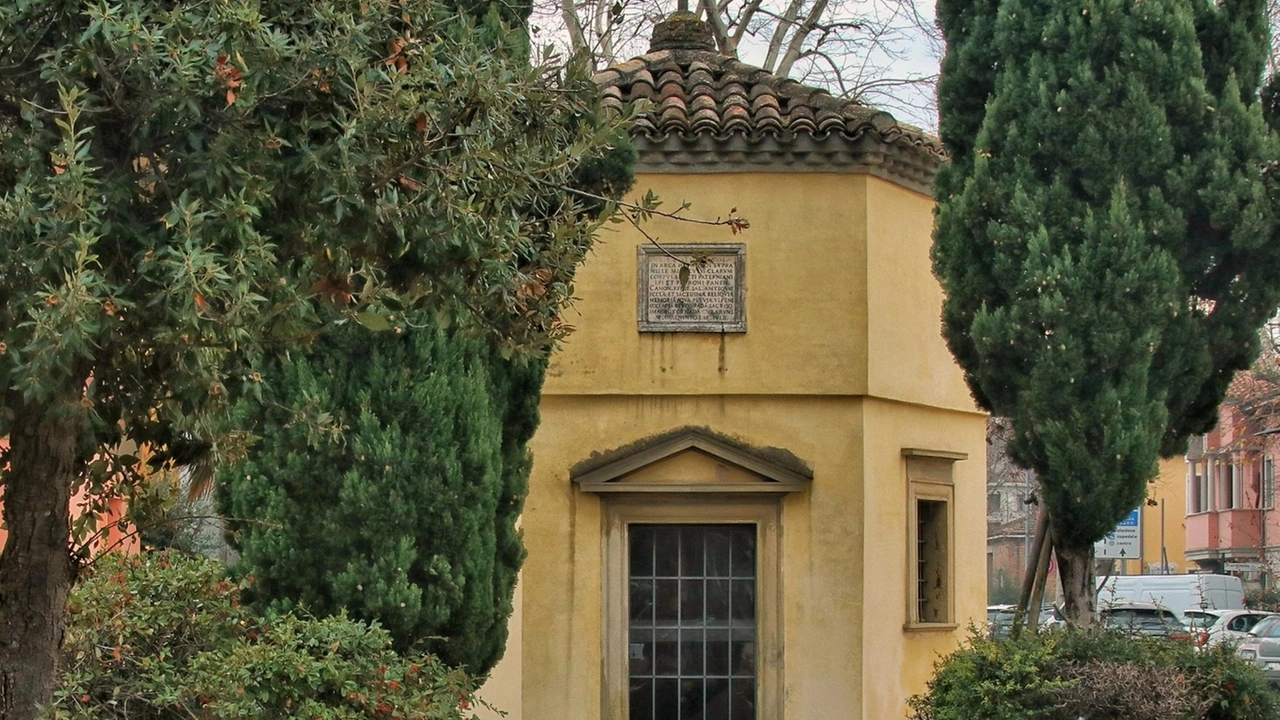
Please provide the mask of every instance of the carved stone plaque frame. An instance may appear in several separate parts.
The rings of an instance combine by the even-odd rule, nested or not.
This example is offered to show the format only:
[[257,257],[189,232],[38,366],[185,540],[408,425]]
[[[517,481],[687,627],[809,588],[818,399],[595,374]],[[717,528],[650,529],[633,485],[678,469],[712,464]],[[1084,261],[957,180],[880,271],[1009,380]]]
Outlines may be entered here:
[[[639,332],[746,333],[745,305],[746,284],[745,271],[745,244],[719,244],[641,245],[637,247],[638,325]],[[688,266],[688,273],[681,277],[681,266]]]

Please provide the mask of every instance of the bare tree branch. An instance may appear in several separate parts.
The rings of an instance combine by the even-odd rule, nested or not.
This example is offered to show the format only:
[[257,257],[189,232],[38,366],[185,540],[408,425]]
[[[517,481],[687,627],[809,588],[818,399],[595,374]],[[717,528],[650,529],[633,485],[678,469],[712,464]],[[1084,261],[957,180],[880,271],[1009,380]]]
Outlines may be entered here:
[[[795,25],[796,21],[803,6],[803,0],[791,0],[784,14],[780,16],[765,11],[765,13],[778,21],[769,42],[764,68],[771,71],[776,67],[778,56],[784,46],[784,42],[788,33]],[[755,5],[757,12],[761,8],[758,1]]]
[[789,76],[795,63],[799,56],[805,41],[813,31],[826,10],[829,0],[816,0],[809,12],[803,24],[793,32],[786,51],[775,70],[780,75]]
[[[736,57],[736,39],[730,35],[728,26],[724,17],[720,12],[715,0],[701,0],[700,4],[703,16],[712,28],[717,47],[726,54]],[[753,0],[757,3],[761,0]]]
[[1270,51],[1266,71],[1269,76],[1280,71],[1280,0],[1268,0],[1266,9],[1270,34]]
[[581,51],[587,49],[587,44],[581,23],[574,0],[560,0],[561,17],[565,30],[569,35],[569,46],[574,51]]

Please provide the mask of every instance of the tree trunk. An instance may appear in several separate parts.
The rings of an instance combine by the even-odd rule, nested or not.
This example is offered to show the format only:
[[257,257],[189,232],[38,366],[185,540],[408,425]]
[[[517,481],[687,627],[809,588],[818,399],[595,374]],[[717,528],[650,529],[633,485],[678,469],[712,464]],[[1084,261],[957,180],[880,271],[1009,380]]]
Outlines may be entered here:
[[69,551],[70,529],[69,509],[70,491],[77,467],[76,450],[81,421],[80,412],[69,407],[55,405],[39,409],[19,408],[12,429],[4,485],[4,517],[9,534],[0,557],[0,720],[29,720],[35,718],[38,705],[49,703],[55,684],[57,658],[63,634],[65,602],[74,577]]
[[1068,623],[1080,627],[1090,627],[1094,624],[1095,598],[1093,563],[1093,545],[1067,545],[1055,540],[1054,546],[1059,572],[1060,585],[1064,603],[1063,614]]

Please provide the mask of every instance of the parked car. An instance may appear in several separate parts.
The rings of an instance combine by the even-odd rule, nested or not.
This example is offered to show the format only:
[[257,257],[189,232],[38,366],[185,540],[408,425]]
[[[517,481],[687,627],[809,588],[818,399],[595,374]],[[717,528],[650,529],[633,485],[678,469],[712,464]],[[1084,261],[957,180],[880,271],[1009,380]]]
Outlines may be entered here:
[[1100,623],[1107,628],[1140,634],[1190,640],[1191,636],[1177,615],[1169,609],[1152,603],[1132,602],[1103,603],[1098,614]]
[[1066,624],[1065,617],[1057,607],[1053,605],[1046,605],[1041,608],[1039,622],[1041,629],[1047,629],[1062,626]]
[[1015,614],[1015,605],[988,605],[987,612],[987,626],[988,636],[992,638],[999,638],[1008,637],[1010,633]]
[[1280,689],[1280,614],[1259,621],[1241,642],[1236,651],[1238,656],[1257,665],[1270,685],[1274,688]]
[[[1016,605],[1002,605],[987,606],[988,622],[988,636],[995,638],[1004,638],[1010,635],[1014,618],[1016,613]],[[1048,605],[1041,608],[1037,621],[1040,628],[1046,629],[1063,623],[1063,619],[1059,611],[1053,605]]]
[[1198,646],[1210,646],[1225,643],[1236,645],[1247,637],[1248,632],[1261,620],[1276,615],[1269,612],[1249,610],[1187,610],[1184,615],[1187,626]]

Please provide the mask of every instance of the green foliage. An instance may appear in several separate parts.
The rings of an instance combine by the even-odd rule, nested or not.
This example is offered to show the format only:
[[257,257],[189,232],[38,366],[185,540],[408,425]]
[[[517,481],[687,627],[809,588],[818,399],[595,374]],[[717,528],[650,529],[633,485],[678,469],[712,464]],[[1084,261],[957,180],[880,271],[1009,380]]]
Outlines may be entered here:
[[[378,622],[392,633],[398,647],[426,649],[479,675],[488,671],[502,655],[514,584],[525,553],[516,529],[530,467],[526,444],[536,427],[543,364],[504,360],[480,342],[428,326],[375,334],[353,325],[333,332],[305,353],[297,353],[266,369],[262,403],[245,403],[239,422],[261,437],[244,463],[226,470],[219,485],[234,544],[242,555],[238,571],[258,578],[248,596],[266,611],[285,612],[300,608],[321,616],[347,610],[354,617]],[[307,407],[330,418],[337,433],[321,436],[297,419],[298,408]]]
[[107,555],[71,596],[60,683],[47,718],[127,718],[151,720],[199,717],[213,719],[276,717],[324,718],[328,720],[405,719],[460,720],[472,699],[470,680],[430,656],[416,657],[395,653],[386,630],[339,617],[316,620],[287,615],[263,623],[238,603],[242,587],[226,580],[218,563],[168,552],[131,557]]
[[1280,714],[1280,697],[1268,688],[1257,668],[1235,657],[1230,647],[1219,646],[1198,650],[1188,642],[1121,633],[1064,629],[1038,635],[1023,634],[1020,638],[993,640],[974,632],[966,646],[937,663],[926,694],[911,699],[912,720],[1225,720],[1263,720]]
[[954,161],[939,173],[934,268],[945,288],[944,334],[979,404],[1014,423],[1009,452],[1019,465],[1037,471],[1059,546],[1086,549],[1140,503],[1159,456],[1179,453],[1189,434],[1207,431],[1233,372],[1247,367],[1259,349],[1256,332],[1280,302],[1280,243],[1274,241],[1276,184],[1261,172],[1278,151],[1261,115],[1257,93],[1264,60],[1263,0],[1208,4],[1183,0],[1091,0],[1081,5],[1044,0],[942,0],[938,12],[948,44],[940,96],[943,135]]
[[610,150],[599,157],[584,162],[579,168],[575,177],[575,187],[598,198],[587,198],[586,206],[589,211],[600,212],[605,211],[605,205],[599,198],[615,198],[623,196],[632,187],[634,180],[634,166],[638,158],[638,153],[628,133],[620,129],[612,138]]
[[[329,326],[352,319],[376,330],[422,312],[482,336],[505,356],[544,355],[566,331],[558,316],[572,293],[572,279],[611,203],[590,206],[570,188],[582,164],[603,157],[625,119],[605,116],[586,67],[530,66],[525,31],[502,25],[527,13],[527,4],[417,0],[14,0],[0,3],[0,354],[0,433],[15,440],[1,459],[11,541],[0,556],[0,670],[22,689],[0,699],[25,718],[51,685],[53,645],[61,634],[59,603],[71,575],[62,526],[73,484],[99,505],[130,491],[147,468],[121,449],[135,441],[178,463],[194,452],[222,460],[228,443],[210,433],[237,397],[259,395],[267,356],[309,344]],[[75,529],[79,539],[92,530],[87,519]]]
[[[0,436],[34,405],[68,399],[92,421],[83,452],[114,446],[127,426],[134,439],[163,442],[239,393],[257,394],[256,368],[264,348],[309,342],[317,327],[335,316],[359,316],[373,322],[421,306],[460,326],[478,328],[508,353],[547,350],[563,330],[556,316],[570,295],[573,271],[590,247],[598,220],[568,190],[584,162],[598,162],[612,147],[620,123],[601,114],[586,68],[529,67],[522,31],[505,31],[495,18],[506,5],[484,3],[480,26],[429,0],[257,0],[87,3],[23,0],[0,5],[0,175],[0,243],[7,249],[0,270]],[[107,473],[89,486],[100,492]]]
[[1280,612],[1280,591],[1273,587],[1265,590],[1258,590],[1252,589],[1246,590],[1244,601],[1246,607],[1255,610],[1262,610],[1270,612]]

